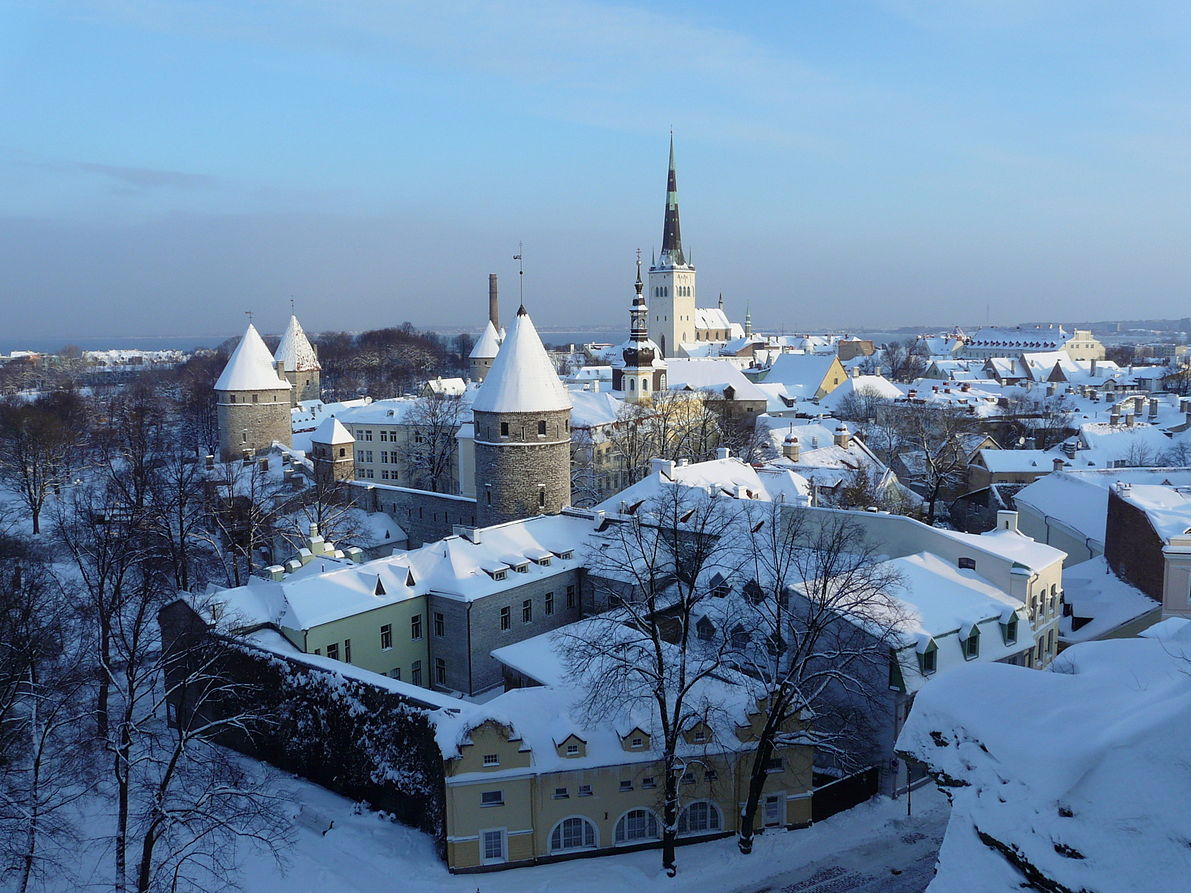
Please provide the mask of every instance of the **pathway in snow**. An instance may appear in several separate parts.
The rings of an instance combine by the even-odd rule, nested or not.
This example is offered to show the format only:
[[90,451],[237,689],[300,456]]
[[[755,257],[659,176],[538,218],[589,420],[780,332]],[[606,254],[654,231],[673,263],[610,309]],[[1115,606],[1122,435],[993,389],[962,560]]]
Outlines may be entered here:
[[949,813],[943,809],[931,809],[924,814],[892,820],[885,829],[887,833],[878,835],[854,846],[839,850],[828,857],[770,877],[760,886],[750,885],[738,893],[922,893],[933,878],[935,862]]

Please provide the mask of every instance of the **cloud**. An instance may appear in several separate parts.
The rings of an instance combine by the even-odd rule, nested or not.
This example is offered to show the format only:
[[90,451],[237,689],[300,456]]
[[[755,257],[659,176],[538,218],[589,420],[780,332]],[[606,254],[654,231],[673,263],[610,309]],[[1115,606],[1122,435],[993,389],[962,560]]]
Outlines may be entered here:
[[139,167],[122,166],[97,163],[82,162],[77,164],[77,169],[106,176],[117,183],[134,191],[150,190],[166,188],[189,189],[211,189],[216,185],[215,179],[207,175]]

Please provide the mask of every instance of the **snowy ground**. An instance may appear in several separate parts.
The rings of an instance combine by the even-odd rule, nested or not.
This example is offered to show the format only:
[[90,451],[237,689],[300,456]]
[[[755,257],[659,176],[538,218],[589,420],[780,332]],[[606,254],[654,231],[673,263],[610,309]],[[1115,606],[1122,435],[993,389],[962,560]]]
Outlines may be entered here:
[[659,871],[660,853],[652,850],[482,874],[451,876],[434,853],[430,837],[368,812],[355,813],[352,803],[315,785],[297,780],[285,781],[295,790],[295,841],[283,876],[271,860],[249,857],[243,869],[241,888],[257,893],[370,892],[392,890],[455,893],[610,893],[614,891],[733,891],[737,893],[922,893],[932,875],[935,857],[950,808],[932,785],[914,792],[914,816],[906,817],[905,801],[879,798],[805,830],[762,834],[751,857],[740,856],[732,838],[679,848],[679,877],[670,880]]

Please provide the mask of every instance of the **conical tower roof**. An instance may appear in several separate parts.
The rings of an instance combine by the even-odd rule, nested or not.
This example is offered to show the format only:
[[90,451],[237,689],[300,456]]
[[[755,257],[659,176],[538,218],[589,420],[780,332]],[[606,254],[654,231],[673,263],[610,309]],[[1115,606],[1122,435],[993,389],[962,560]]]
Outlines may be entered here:
[[348,429],[336,417],[332,416],[322,422],[311,436],[311,441],[315,443],[332,445],[353,443],[355,439]]
[[554,367],[526,310],[522,305],[511,325],[489,372],[479,390],[472,407],[475,412],[538,412],[570,409],[572,405],[567,391],[557,374]]
[[321,370],[317,355],[304,332],[296,316],[291,314],[288,325],[282,337],[274,357],[275,361],[285,363],[285,372]]
[[500,348],[500,337],[493,323],[489,320],[483,333],[471,351],[469,357],[475,359],[492,359],[496,357]]
[[671,134],[668,172],[666,205],[661,256],[661,265],[685,265],[686,261],[682,246],[675,163],[673,134]]
[[253,391],[290,389],[290,383],[278,376],[272,355],[254,326],[250,323],[240,342],[232,353],[223,371],[214,386],[216,391]]

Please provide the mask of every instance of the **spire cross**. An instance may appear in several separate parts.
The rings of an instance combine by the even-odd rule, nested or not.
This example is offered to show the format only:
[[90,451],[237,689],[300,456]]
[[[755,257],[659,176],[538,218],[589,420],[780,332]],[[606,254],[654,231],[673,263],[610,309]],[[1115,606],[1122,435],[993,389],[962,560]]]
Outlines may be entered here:
[[291,315],[296,315],[295,306],[295,302],[293,297],[291,296],[290,300],[291,310]]
[[253,323],[253,319],[254,315],[253,311],[247,309],[244,313],[248,318],[250,325]]

